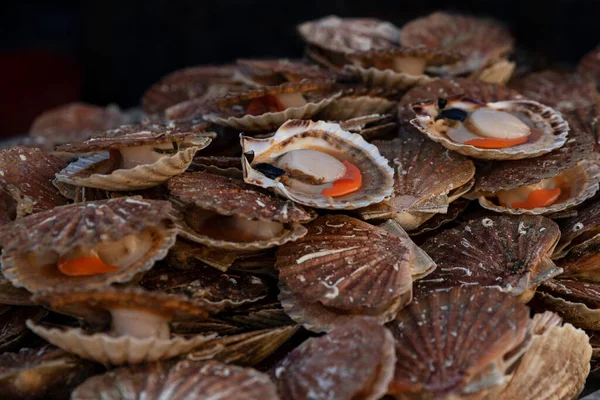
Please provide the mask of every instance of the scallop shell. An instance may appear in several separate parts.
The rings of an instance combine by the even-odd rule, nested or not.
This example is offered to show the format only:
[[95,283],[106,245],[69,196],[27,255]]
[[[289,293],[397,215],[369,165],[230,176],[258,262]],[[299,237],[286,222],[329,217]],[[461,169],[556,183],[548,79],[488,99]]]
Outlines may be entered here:
[[272,329],[290,325],[295,325],[293,320],[288,317],[277,300],[276,303],[264,300],[257,304],[253,304],[249,306],[239,308],[229,315],[222,314],[221,317],[225,320],[236,324],[242,327],[246,330]]
[[53,399],[68,398],[73,389],[89,376],[97,372],[99,368],[90,362],[82,360],[62,350],[47,345],[39,348],[26,348],[16,353],[5,353],[0,355],[0,388],[4,400],[21,399]]
[[189,240],[213,247],[244,251],[264,249],[280,245],[290,241],[296,240],[306,234],[306,229],[299,223],[310,221],[311,215],[302,208],[289,201],[284,201],[250,185],[246,185],[243,181],[203,172],[197,172],[184,174],[169,180],[168,186],[173,196],[185,204],[192,204],[202,209],[212,211],[223,216],[236,216],[253,220],[278,222],[284,224],[285,230],[274,238],[249,241],[241,241],[220,239],[195,231],[184,219],[177,221],[180,235]]
[[55,174],[65,167],[66,163],[56,157],[44,153],[36,148],[14,147],[0,150],[0,188],[12,197],[16,210],[16,219],[27,215],[51,209],[55,207],[67,204],[68,200],[60,195],[59,191],[51,184]]
[[0,274],[0,304],[22,306],[30,306],[34,305],[31,299],[31,293],[24,289],[20,288],[16,288],[10,281]]
[[448,101],[448,107],[454,107],[459,105],[464,109],[470,109],[474,107],[485,107],[501,111],[510,111],[525,114],[534,126],[540,130],[541,136],[535,141],[501,149],[484,149],[469,145],[458,143],[451,140],[443,133],[438,131],[435,127],[433,118],[439,114],[436,108],[437,100],[412,105],[413,110],[418,117],[410,121],[414,126],[431,139],[442,144],[443,146],[474,158],[493,160],[510,160],[537,157],[559,148],[565,144],[569,130],[568,124],[559,112],[535,101],[523,100],[505,101],[482,104],[465,98],[458,98]]
[[281,398],[290,400],[317,399],[330,399],[349,400],[354,399],[375,400],[380,398],[386,393],[388,384],[393,376],[395,359],[393,338],[388,331],[371,318],[363,317],[341,325],[322,337],[309,339],[296,348],[274,367],[272,372]]
[[462,212],[466,210],[470,202],[470,201],[464,198],[459,198],[449,205],[447,213],[444,214],[438,213],[428,219],[416,229],[408,232],[412,237],[432,232],[445,225],[457,219]]
[[238,59],[237,63],[243,77],[243,81],[253,86],[272,86],[287,82],[297,82],[306,79],[335,79],[335,75],[331,72],[313,64],[310,64],[299,60],[277,59]]
[[526,302],[532,297],[537,286],[543,282],[561,273],[562,269],[555,265],[550,258],[560,236],[560,230],[554,221],[538,216],[525,216],[517,217],[501,216],[472,220],[456,228],[443,231],[425,242],[422,248],[437,263],[437,269],[426,278],[417,282],[415,286],[415,297],[420,298],[433,290],[446,290],[453,287],[474,285],[496,287]]
[[190,172],[194,172],[198,171],[225,176],[233,178],[243,179],[242,165],[242,161],[240,157],[212,156],[195,156],[188,170]]
[[519,80],[515,85],[516,89],[529,99],[537,101],[547,105],[561,112],[567,112],[578,108],[587,107],[596,104],[600,99],[593,81],[588,79],[576,73],[547,70],[545,71],[533,73]]
[[36,137],[41,137],[50,140],[53,144],[58,144],[87,139],[95,132],[116,128],[124,123],[125,119],[117,107],[114,106],[105,108],[83,103],[71,103],[66,105],[60,106],[47,111],[36,117],[30,129],[30,135]]
[[317,218],[307,226],[309,231],[305,237],[295,242],[280,247],[276,255],[276,268],[279,272],[279,281],[306,304],[317,303],[338,314],[369,315],[376,316],[383,313],[390,318],[409,300],[412,287],[412,273],[421,274],[432,266],[426,259],[421,259],[416,247],[407,236],[403,238],[376,227],[344,215],[330,215]]
[[26,345],[28,341],[30,332],[25,324],[28,319],[39,321],[46,317],[47,311],[40,307],[6,307],[9,309],[0,311],[0,352],[5,352],[18,350],[22,345]]
[[[102,153],[82,157],[57,174],[55,182],[97,188],[107,190],[133,190],[154,187],[174,176],[182,173],[189,167],[196,152],[210,144],[211,140],[204,132],[206,125],[159,125],[155,124],[146,126],[125,126],[115,130],[105,132],[101,137],[96,137],[84,142],[61,145],[58,149],[75,153],[96,152]],[[163,157],[154,163],[141,165],[128,169],[120,169],[105,151],[125,147],[131,147],[170,142],[177,143],[177,152],[172,155]]]
[[470,398],[477,398],[488,391],[500,388],[507,383],[510,373],[529,344],[530,338],[529,328],[530,322],[528,308],[511,297],[491,288],[464,287],[452,289],[446,292],[436,292],[414,301],[397,315],[395,320],[386,325],[396,340],[396,361],[395,375],[387,391],[398,399],[413,398]]
[[500,397],[508,399],[537,400],[547,399],[558,400],[576,399],[583,389],[585,382],[590,370],[590,361],[592,354],[592,348],[589,343],[589,339],[585,332],[568,324],[551,327],[542,334],[534,336],[530,347],[524,355],[514,374],[514,376]]
[[578,66],[578,70],[582,75],[586,75],[590,77],[598,83],[600,83],[600,45],[593,49],[588,52],[580,61]]
[[103,375],[96,376],[87,380],[74,391],[71,400],[123,400],[125,395],[129,398],[143,398],[149,400],[159,400],[163,399],[178,400],[194,399],[199,400],[224,399],[233,400],[278,400],[275,385],[270,381],[268,376],[255,370],[228,365],[212,361],[203,363],[196,363],[186,360],[176,364],[168,363],[155,363],[115,369]]
[[443,75],[459,75],[465,73],[478,71],[492,62],[504,57],[513,50],[513,38],[509,32],[496,21],[460,15],[456,15],[440,12],[436,12],[427,16],[413,20],[403,26],[400,36],[400,42],[401,46],[414,47],[424,46],[431,49],[447,51],[455,51],[463,55],[464,59],[454,64],[436,69],[437,72]]
[[393,71],[388,69],[382,70],[373,67],[367,68],[363,68],[346,64],[343,71],[352,74],[357,75],[366,85],[379,86],[389,88],[397,88],[403,90],[409,89],[415,86],[419,86],[430,82],[435,79],[426,75],[414,75],[406,73]]
[[[287,121],[293,119],[309,119],[329,105],[339,94],[332,93],[332,83],[328,81],[316,81],[304,80],[299,82],[282,84],[277,86],[257,88],[240,93],[230,94],[214,100],[209,107],[216,108],[218,112],[206,113],[203,117],[206,121],[244,131],[267,131],[277,129]],[[232,110],[236,107],[255,98],[282,93],[299,93],[307,97],[307,104],[301,107],[291,107],[279,112],[270,112],[255,116]]]
[[414,230],[419,226],[412,221],[418,220],[424,214],[446,213],[450,203],[458,198],[470,189],[475,171],[473,162],[460,154],[454,153],[416,133],[390,141],[374,141],[373,143],[396,171],[394,179],[394,190],[392,198],[358,211],[364,219],[383,218],[393,218],[401,224],[405,230]]
[[593,139],[593,146],[596,153],[596,158],[598,158],[597,153],[600,153],[600,101],[599,103],[591,106],[577,109],[563,113],[568,122],[572,132],[579,132],[590,135]]
[[270,160],[273,155],[279,155],[282,151],[305,148],[307,146],[338,151],[347,155],[351,156],[363,174],[363,185],[359,190],[348,195],[335,198],[316,198],[291,191],[280,181],[272,180],[253,168],[252,161],[249,161],[247,156],[243,158],[244,168],[244,180],[248,183],[267,188],[272,188],[279,194],[298,203],[312,207],[327,209],[354,209],[364,207],[381,201],[392,194],[393,176],[393,171],[389,166],[387,161],[379,152],[375,146],[368,143],[359,135],[350,133],[341,129],[339,125],[333,123],[292,120],[281,126],[274,136],[268,139],[254,139],[242,136],[241,140],[244,153],[254,152],[253,162]]
[[498,84],[505,85],[509,82],[514,73],[516,69],[517,63],[503,59],[498,61],[486,68],[475,73],[472,77],[480,80],[487,83],[494,83]]
[[286,326],[278,328],[261,330],[237,334],[220,338],[214,339],[195,349],[186,356],[189,360],[197,361],[211,359],[217,360],[229,364],[234,364],[244,366],[252,366],[257,364],[269,356],[292,337],[298,330],[300,326]]
[[[113,283],[130,281],[139,273],[149,270],[156,261],[165,257],[169,249],[175,242],[176,232],[169,217],[171,207],[170,203],[163,201],[143,200],[138,197],[133,197],[63,206],[14,221],[5,232],[0,233],[0,242],[3,246],[2,261],[2,273],[17,287],[23,287],[32,292],[36,292],[64,287],[104,287]],[[64,275],[52,266],[48,267],[34,265],[25,257],[29,253],[43,253],[51,251],[64,255],[79,246],[90,247],[105,241],[116,241],[128,235],[137,235],[146,230],[150,231],[154,242],[152,248],[142,258],[125,268],[105,274],[73,277]]]
[[394,102],[386,97],[383,92],[371,91],[365,92],[357,90],[346,90],[342,96],[332,101],[326,108],[319,112],[318,117],[320,120],[335,121],[346,121],[354,118],[368,116],[376,114],[386,114],[390,112],[394,106]]
[[166,259],[168,264],[180,269],[195,268],[199,261],[223,272],[227,271],[237,259],[244,256],[244,253],[238,252],[234,252],[222,249],[205,246],[197,243],[187,241],[180,238],[170,250]]

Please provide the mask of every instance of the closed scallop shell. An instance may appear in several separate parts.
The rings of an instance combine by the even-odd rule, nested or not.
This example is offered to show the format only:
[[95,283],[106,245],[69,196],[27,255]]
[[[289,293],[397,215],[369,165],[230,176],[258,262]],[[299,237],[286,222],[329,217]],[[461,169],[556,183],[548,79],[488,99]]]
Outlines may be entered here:
[[450,203],[460,197],[470,189],[475,171],[475,167],[472,161],[461,155],[453,152],[417,133],[388,141],[376,141],[372,142],[395,170],[393,195],[388,199],[380,203],[358,211],[364,219],[383,218],[395,218],[406,230],[414,230],[419,226],[410,222],[422,214],[446,213]]
[[600,82],[600,45],[594,48],[587,53],[580,61],[578,65],[578,71],[582,74],[590,77],[597,82]]
[[[175,243],[176,233],[170,216],[171,206],[169,202],[164,201],[144,200],[138,197],[129,197],[95,202],[81,203],[59,207],[17,220],[0,234],[0,242],[3,246],[2,261],[2,273],[17,287],[23,287],[32,292],[68,287],[84,286],[88,288],[108,286],[113,283],[129,282],[137,275],[150,269],[156,261],[165,257],[170,247]],[[54,265],[42,266],[28,260],[27,254],[53,252],[61,255],[66,254],[79,246],[90,248],[101,242],[119,240],[129,235],[138,235],[144,231],[150,231],[152,243],[148,251],[139,259],[128,266],[113,272],[98,275],[82,276],[69,276],[61,274]]]
[[271,86],[280,84],[286,82],[296,82],[305,79],[335,79],[335,75],[331,72],[316,65],[299,60],[279,59],[238,59],[237,64],[242,76],[242,80],[252,86]]
[[584,331],[575,328],[570,324],[549,327],[544,333],[534,335],[531,345],[522,358],[511,381],[501,394],[501,398],[529,400],[568,400],[576,398],[582,391],[590,370],[590,363],[592,352],[588,337]]
[[492,62],[504,57],[513,50],[514,40],[511,34],[501,25],[497,21],[467,16],[450,14],[442,12],[436,12],[425,17],[419,18],[409,22],[403,26],[400,36],[400,42],[401,46],[414,47],[424,46],[430,49],[459,52],[465,59],[453,64],[436,69],[437,72],[443,75],[458,75],[478,71]]
[[68,199],[62,196],[52,182],[56,173],[65,168],[67,164],[57,157],[44,153],[36,148],[13,147],[5,149],[0,149],[0,190],[4,191],[11,197],[16,209],[16,218],[51,209],[68,203]]
[[177,400],[195,399],[200,400],[222,399],[235,400],[278,400],[275,386],[269,379],[267,375],[253,369],[233,366],[213,361],[199,363],[185,360],[178,363],[154,363],[137,366],[118,368],[101,375],[90,378],[77,388],[73,393],[71,399],[76,400],[124,400],[132,398],[143,398],[149,400],[160,400],[164,399]]
[[517,113],[526,115],[530,123],[537,131],[535,139],[516,146],[497,149],[485,149],[452,141],[445,134],[436,127],[434,119],[439,113],[436,109],[437,99],[423,103],[413,103],[411,106],[417,117],[410,123],[431,139],[454,151],[475,158],[491,160],[512,160],[537,157],[550,152],[561,147],[566,143],[569,130],[569,126],[567,122],[559,112],[538,102],[527,100],[518,100],[495,102],[481,104],[463,97],[459,97],[448,101],[447,107],[451,108],[459,105],[463,109],[473,109],[470,107],[485,107],[493,110]]
[[394,340],[389,331],[370,318],[362,317],[337,327],[324,336],[309,339],[293,350],[270,371],[276,383],[281,399],[298,400],[310,398],[316,400],[334,399],[345,400],[357,399],[374,400],[381,398],[386,392],[393,373],[395,360],[394,349]]
[[276,236],[266,239],[258,239],[250,241],[236,240],[234,238],[226,239],[217,238],[210,235],[195,231],[184,219],[180,219],[176,222],[181,236],[189,240],[214,247],[238,251],[251,251],[274,247],[299,238],[306,234],[306,229],[299,223],[308,221],[313,217],[301,207],[288,200],[283,200],[240,180],[203,172],[195,172],[180,175],[169,180],[168,187],[174,197],[185,204],[191,205],[214,212],[223,216],[233,216],[260,221],[277,222],[284,225],[284,230]]
[[[272,188],[279,194],[295,202],[316,208],[340,210],[345,209],[356,209],[380,202],[392,194],[393,178],[393,171],[388,162],[379,152],[375,146],[367,142],[359,135],[346,132],[337,124],[322,122],[291,120],[284,124],[270,139],[256,139],[242,136],[241,141],[244,154],[253,153],[253,161],[249,161],[246,155],[243,160],[244,172],[244,180],[248,183],[267,188]],[[263,162],[287,150],[306,148],[306,146],[339,152],[349,156],[352,161],[361,171],[363,178],[363,183],[360,189],[350,194],[338,197],[313,196],[291,190],[280,181],[271,179],[252,167],[259,161]]]
[[530,324],[529,309],[515,299],[495,289],[471,287],[462,287],[443,292],[436,292],[414,301],[397,315],[395,320],[386,325],[396,340],[396,361],[395,375],[387,391],[398,399],[421,398],[425,399],[450,398],[477,398],[489,391],[501,388],[507,383],[510,373],[529,344],[530,338],[529,328]]
[[[299,82],[290,82],[275,86],[256,88],[244,92],[230,94],[213,100],[207,107],[216,111],[206,113],[203,118],[207,121],[220,125],[244,131],[271,131],[277,129],[287,121],[294,119],[309,119],[329,105],[340,94],[332,92],[333,86],[331,81],[316,81],[304,80]],[[246,114],[238,110],[242,106],[253,99],[271,95],[276,95],[282,93],[300,93],[306,97],[307,104],[300,107],[291,107],[279,112],[269,112],[259,115]]]
[[594,81],[587,79],[583,76],[576,73],[552,70],[547,70],[533,73],[522,78],[515,84],[515,88],[526,97],[547,105],[561,112],[567,112],[578,108],[587,107],[598,103],[599,98]]
[[446,230],[427,240],[421,247],[437,264],[437,269],[424,279],[415,282],[415,297],[419,298],[434,290],[446,290],[453,287],[474,285],[496,287],[526,302],[532,297],[535,290],[541,283],[561,273],[562,269],[556,266],[550,258],[560,236],[560,231],[556,223],[546,218],[537,216],[523,216],[519,217],[502,216],[496,217],[474,219],[456,228]]

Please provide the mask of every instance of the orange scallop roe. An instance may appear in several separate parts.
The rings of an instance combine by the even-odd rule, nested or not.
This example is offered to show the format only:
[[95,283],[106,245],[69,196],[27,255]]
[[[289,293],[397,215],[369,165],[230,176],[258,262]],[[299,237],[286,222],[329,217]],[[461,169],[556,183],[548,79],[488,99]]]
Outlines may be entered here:
[[527,200],[523,202],[516,202],[512,204],[512,208],[531,209],[549,206],[556,202],[559,197],[561,193],[561,188],[555,188],[553,189],[539,189],[532,191],[529,195]]
[[59,260],[57,267],[62,274],[69,276],[86,276],[95,275],[113,272],[119,269],[119,267],[106,264],[98,257],[84,257],[69,259],[65,256],[62,256]]
[[264,114],[270,112],[279,112],[284,110],[285,108],[276,96],[270,95],[265,96],[253,99],[249,104],[246,110],[246,114],[255,116]]
[[360,189],[362,182],[362,174],[358,167],[347,161],[342,161],[346,168],[346,174],[341,178],[333,182],[332,186],[322,190],[322,196],[337,197],[352,193]]
[[480,148],[492,149],[503,148],[519,145],[525,143],[528,139],[528,137],[521,137],[523,138],[509,139],[492,139],[488,138],[484,139],[474,139],[466,141],[465,144],[474,146]]

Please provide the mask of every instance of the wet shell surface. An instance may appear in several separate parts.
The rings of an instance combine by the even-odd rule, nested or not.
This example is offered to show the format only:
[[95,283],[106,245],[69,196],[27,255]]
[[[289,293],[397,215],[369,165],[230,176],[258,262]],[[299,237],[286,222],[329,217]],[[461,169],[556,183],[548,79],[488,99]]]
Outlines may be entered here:
[[593,81],[577,73],[565,72],[550,70],[540,72],[536,72],[522,78],[516,83],[515,88],[527,98],[543,103],[561,112],[567,112],[578,108],[587,107],[597,103],[600,99]]
[[[64,206],[16,220],[0,237],[0,242],[3,246],[2,261],[2,273],[17,287],[23,287],[32,292],[68,287],[103,287],[116,282],[126,282],[131,280],[138,274],[150,269],[156,261],[165,257],[169,249],[175,242],[176,233],[169,215],[171,208],[170,203],[163,201],[143,200],[139,196]],[[60,272],[56,266],[60,256],[69,254],[79,248],[94,249],[103,243],[113,243],[113,249],[118,241],[123,241],[127,254],[124,259],[112,254],[109,256],[116,262],[121,261],[125,264],[115,271],[102,274],[83,276],[69,276]]]
[[478,71],[489,63],[505,56],[513,50],[513,38],[509,32],[496,21],[440,12],[436,12],[427,16],[413,20],[403,26],[400,36],[400,42],[401,46],[414,47],[424,46],[430,49],[449,51],[454,51],[464,56],[464,60],[435,70],[442,75],[456,75]]
[[133,398],[143,398],[149,400],[185,400],[189,399],[204,400],[222,399],[235,400],[278,400],[275,386],[269,379],[267,375],[252,369],[228,365],[213,361],[197,363],[188,360],[177,363],[153,363],[140,366],[124,367],[112,370],[105,374],[88,379],[73,392],[71,400],[119,400]]
[[434,100],[423,103],[413,103],[411,106],[417,117],[410,123],[431,139],[454,151],[476,158],[492,160],[510,160],[537,157],[559,148],[565,144],[569,130],[568,124],[559,112],[538,102],[527,100],[520,100],[482,103],[462,97],[446,101],[445,109],[469,113],[481,109],[488,109],[492,111],[502,111],[518,118],[529,127],[531,134],[525,143],[503,148],[482,148],[454,141],[447,135],[448,127],[446,122],[441,123],[436,121],[446,120],[438,108],[438,101]]
[[10,209],[14,208],[15,216],[11,215],[12,219],[51,209],[55,207],[67,204],[68,200],[60,194],[56,187],[52,185],[52,180],[57,172],[66,167],[66,163],[58,158],[44,153],[37,148],[13,147],[5,149],[0,149],[0,190],[7,194],[7,200],[11,205]]
[[205,132],[206,125],[155,125],[125,126],[105,133],[100,137],[92,138],[84,142],[70,144],[59,147],[60,150],[76,153],[98,152],[97,154],[85,155],[69,165],[57,174],[55,182],[60,183],[115,191],[144,189],[159,185],[173,176],[183,173],[190,165],[196,152],[210,144],[211,140]]
[[422,214],[446,213],[450,203],[468,191],[472,184],[472,180],[475,173],[475,167],[472,161],[461,155],[453,152],[419,134],[415,133],[389,141],[374,141],[381,154],[388,159],[390,164],[395,169],[394,184],[394,191],[391,198],[375,205],[359,210],[360,215],[366,219],[392,218],[399,222],[406,230],[412,230],[418,227]]
[[395,375],[387,391],[398,399],[411,398],[457,398],[480,395],[505,385],[512,369],[529,344],[529,309],[513,298],[497,290],[488,288],[465,287],[452,289],[446,292],[437,292],[415,300],[398,314],[395,320],[386,325],[396,340],[396,361]]
[[[375,146],[366,142],[360,135],[347,132],[338,125],[333,123],[292,120],[285,123],[270,139],[254,139],[246,136],[241,139],[244,155],[244,180],[248,183],[267,188],[271,188],[288,199],[307,206],[326,209],[356,209],[380,202],[392,194],[393,178],[393,170]],[[280,176],[274,179],[262,173],[258,168],[260,163],[271,165],[279,160],[278,158],[295,150],[315,150],[320,153],[330,154],[338,163],[342,160],[350,162],[357,167],[362,176],[362,183],[358,189],[348,194],[334,197],[326,196],[321,193],[322,185],[301,185],[297,188],[283,182]],[[329,170],[321,172],[330,174]],[[291,178],[292,183],[298,180]]]
[[183,216],[177,223],[180,235],[187,239],[210,246],[232,250],[255,250],[273,247],[298,239],[306,233],[306,229],[299,223],[308,221],[312,218],[310,213],[288,200],[283,200],[240,180],[203,172],[183,174],[168,181],[168,187],[174,197],[188,206],[183,212]]
[[564,400],[575,399],[582,391],[587,377],[590,371],[590,360],[593,352],[588,337],[584,331],[574,328],[570,323],[563,326],[556,326],[550,327],[543,333],[534,336],[530,347],[524,355],[510,382],[501,394],[501,398],[510,399],[535,400],[549,399]]
[[446,290],[453,287],[475,285],[496,287],[505,292],[518,297],[525,303],[532,297],[537,286],[543,282],[561,273],[562,269],[555,265],[550,258],[560,236],[560,231],[556,223],[546,218],[537,216],[523,216],[519,217],[502,216],[496,217],[474,219],[456,228],[443,231],[425,242],[422,248],[437,264],[437,268],[429,276],[415,283],[415,297],[419,298],[434,290]]
[[[332,93],[333,87],[331,81],[316,81],[304,80],[296,83],[286,83],[276,86],[259,88],[236,94],[230,94],[214,100],[208,107],[216,109],[216,112],[207,112],[204,116],[205,120],[216,124],[237,129],[243,131],[264,131],[275,130],[289,120],[294,119],[309,119],[329,105],[340,93]],[[246,108],[250,101],[268,96],[287,95],[295,94],[304,97],[306,104],[299,106],[293,106],[277,112],[268,112],[258,115],[246,114]]]
[[290,353],[272,369],[271,373],[274,377],[281,399],[298,400],[308,399],[321,400],[329,399],[344,400],[358,399],[373,400],[381,398],[386,392],[393,373],[395,360],[394,349],[394,340],[389,331],[370,318],[363,317],[339,326],[320,338],[310,338]]

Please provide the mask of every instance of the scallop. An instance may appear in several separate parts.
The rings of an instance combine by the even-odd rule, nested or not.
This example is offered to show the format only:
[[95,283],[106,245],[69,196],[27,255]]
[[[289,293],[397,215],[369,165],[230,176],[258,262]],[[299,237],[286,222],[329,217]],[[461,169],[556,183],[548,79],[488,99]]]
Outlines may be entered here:
[[[368,143],[359,135],[342,130],[338,124],[319,122],[292,120],[283,125],[270,139],[255,139],[248,137],[242,137],[242,145],[244,153],[244,179],[247,183],[273,189],[279,194],[295,202],[312,207],[326,209],[354,209],[380,202],[392,194],[393,178],[393,171],[386,160],[374,145]],[[319,165],[327,165],[329,168],[315,168],[317,161]],[[345,169],[344,176],[339,176]],[[285,160],[292,160],[291,164]]]
[[278,59],[238,59],[237,64],[242,76],[242,81],[254,86],[275,86],[287,82],[297,82],[306,79],[334,79],[335,75],[331,72],[318,66],[300,60]]

